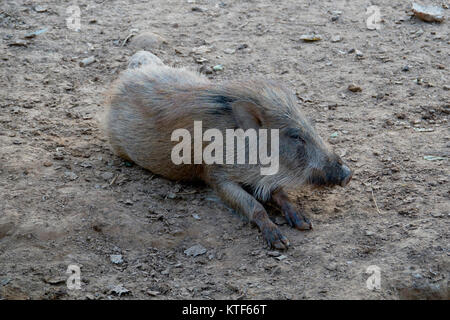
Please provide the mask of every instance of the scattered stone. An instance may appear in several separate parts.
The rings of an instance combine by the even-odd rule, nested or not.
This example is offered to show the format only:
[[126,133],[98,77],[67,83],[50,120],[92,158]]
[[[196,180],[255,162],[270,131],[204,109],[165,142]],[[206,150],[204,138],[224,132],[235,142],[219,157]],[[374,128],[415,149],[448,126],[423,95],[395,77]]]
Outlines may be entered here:
[[34,38],[39,35],[43,34],[43,33],[47,32],[48,28],[43,28],[45,29],[41,29],[27,34],[23,37],[29,39]]
[[151,296],[156,296],[160,295],[160,292],[159,291],[155,291],[149,290],[148,289],[147,294]]
[[248,44],[244,44],[246,43],[239,45],[237,48],[237,50],[242,50],[248,48]]
[[278,251],[268,251],[267,254],[269,256],[274,257],[278,257],[282,254]]
[[66,283],[67,279],[66,277],[47,277],[43,279],[44,282],[48,284],[55,285]]
[[164,64],[160,58],[150,52],[142,50],[134,54],[129,60],[128,65],[128,69],[135,69],[147,64],[164,65]]
[[338,20],[340,17],[342,13],[342,11],[332,11],[330,12],[331,14],[331,21],[333,21],[333,22]]
[[152,32],[145,31],[133,37],[129,45],[135,48],[148,51],[152,51],[156,49],[159,49],[162,45],[167,43],[167,41],[161,36]]
[[338,269],[338,265],[335,263],[330,263],[330,264],[325,266],[326,269],[330,271],[336,271]]
[[410,66],[406,65],[402,68],[403,73],[404,72],[406,72],[410,70]]
[[287,256],[285,255],[281,255],[274,258],[278,259],[277,260],[281,261],[287,258]]
[[201,57],[194,57],[194,61],[199,64],[204,64],[202,63],[208,62],[208,59]]
[[64,158],[64,153],[60,151],[58,151],[54,153],[53,158],[55,160],[63,160]]
[[18,40],[8,43],[8,46],[14,47],[12,46],[19,47],[27,47],[28,45],[27,41],[19,39]]
[[212,69],[217,72],[218,71],[222,71],[223,70],[223,66],[219,64],[219,65],[214,66]]
[[39,5],[38,5],[33,8],[36,12],[41,13],[46,12],[48,9],[46,7]]
[[84,59],[80,61],[79,65],[81,66],[79,67],[85,67],[95,62],[96,60],[95,56],[91,56],[89,57]]
[[207,9],[200,7],[194,6],[196,7],[192,7],[191,10],[193,12],[206,12],[207,10]]
[[441,22],[444,20],[444,16],[442,8],[435,6],[423,6],[416,3],[412,3],[412,10],[415,16],[421,20],[425,21],[426,22]]
[[419,132],[432,132],[435,130],[432,128],[414,128],[413,127],[414,131]]
[[447,159],[445,157],[435,156],[428,155],[423,157],[425,159],[423,160],[432,161],[438,161]]
[[114,177],[114,174],[110,172],[105,172],[101,174],[101,176],[104,180],[109,181]]
[[110,259],[113,264],[122,264],[123,262],[123,256],[119,254],[112,254],[114,255],[110,255]]
[[374,234],[374,232],[370,231],[366,231],[365,234],[367,236],[373,236]]
[[441,218],[445,216],[441,213],[433,212],[432,211],[431,216],[435,218]]
[[64,171],[64,176],[70,180],[73,181],[77,179],[78,177],[74,172],[66,171],[65,173]]
[[175,193],[171,192],[169,192],[166,197],[166,198],[171,199],[172,199],[172,200],[177,198],[177,195]]
[[202,65],[204,66],[200,67],[199,72],[205,74],[213,74],[213,69],[209,66]]
[[207,249],[201,245],[199,244],[197,244],[185,250],[184,252],[186,255],[195,257],[201,255],[205,254],[207,251]]
[[355,54],[358,60],[359,59],[363,59],[364,57],[363,53],[359,50],[355,50]]
[[211,52],[212,50],[212,48],[208,46],[204,45],[197,47],[192,49],[191,52],[192,53],[196,55],[200,55]]
[[80,163],[80,166],[84,168],[92,168],[92,164],[90,162],[84,161]]
[[116,295],[120,296],[125,295],[130,293],[130,290],[127,289],[122,286],[122,284],[117,284],[119,285],[114,285],[110,286],[110,293]]
[[198,214],[194,214],[192,215],[195,220],[201,220],[201,218]]
[[448,85],[444,85],[443,88],[444,90],[449,91],[450,90],[450,86]]
[[127,199],[123,202],[127,205],[131,205],[129,206],[133,205],[133,201],[131,199]]
[[354,85],[356,84],[351,84],[348,86],[348,90],[352,92],[361,92],[362,90],[362,88],[358,86]]
[[332,35],[331,42],[332,42],[334,43],[342,41],[344,39],[339,35],[334,35],[333,37]]
[[46,167],[49,167],[53,165],[53,163],[49,161],[46,161],[42,164]]
[[331,138],[337,138],[339,134],[338,132],[335,132],[331,134],[330,137]]
[[236,50],[231,48],[228,48],[224,50],[224,53],[229,54],[233,54],[237,51]]
[[313,34],[304,34],[300,36],[300,40],[304,41],[305,42],[313,42],[321,40],[323,38],[319,35]]

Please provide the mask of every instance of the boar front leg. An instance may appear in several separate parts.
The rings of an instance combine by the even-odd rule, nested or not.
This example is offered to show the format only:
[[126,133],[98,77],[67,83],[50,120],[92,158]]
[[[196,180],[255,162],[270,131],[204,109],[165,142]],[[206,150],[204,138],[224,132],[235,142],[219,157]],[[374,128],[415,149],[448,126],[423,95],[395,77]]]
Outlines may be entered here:
[[309,219],[304,215],[296,210],[293,204],[289,200],[287,195],[283,189],[279,189],[272,194],[272,199],[279,207],[283,213],[287,221],[291,227],[294,227],[299,230],[307,230],[312,229],[312,225]]
[[252,223],[256,224],[269,246],[278,249],[287,249],[289,245],[289,240],[283,235],[279,229],[270,219],[262,204],[259,203],[253,196],[248,193],[239,185],[230,181],[226,181],[222,182],[214,183],[212,185],[223,201],[234,209],[245,215]]

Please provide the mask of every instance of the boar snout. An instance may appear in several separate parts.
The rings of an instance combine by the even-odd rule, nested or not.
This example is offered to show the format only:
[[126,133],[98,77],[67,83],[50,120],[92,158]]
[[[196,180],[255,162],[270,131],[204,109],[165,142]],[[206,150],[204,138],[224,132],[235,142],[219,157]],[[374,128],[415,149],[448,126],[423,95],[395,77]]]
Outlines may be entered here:
[[325,186],[329,186],[329,187],[337,185],[344,187],[349,183],[351,179],[353,174],[351,170],[340,158],[336,157],[336,158],[324,165],[323,168],[317,168],[313,169],[310,179],[312,185],[320,187]]
[[341,178],[340,185],[341,187],[345,187],[350,181],[352,177],[352,173],[353,174],[349,167],[345,164],[342,164],[341,167]]

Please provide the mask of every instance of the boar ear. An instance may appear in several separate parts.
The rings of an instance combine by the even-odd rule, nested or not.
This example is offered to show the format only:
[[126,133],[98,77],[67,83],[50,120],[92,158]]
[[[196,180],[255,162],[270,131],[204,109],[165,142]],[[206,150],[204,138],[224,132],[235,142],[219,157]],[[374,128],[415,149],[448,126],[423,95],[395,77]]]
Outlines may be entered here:
[[237,101],[232,104],[233,115],[236,122],[239,127],[245,130],[250,128],[257,129],[261,127],[262,123],[262,113],[260,109],[257,105],[252,102],[246,101]]

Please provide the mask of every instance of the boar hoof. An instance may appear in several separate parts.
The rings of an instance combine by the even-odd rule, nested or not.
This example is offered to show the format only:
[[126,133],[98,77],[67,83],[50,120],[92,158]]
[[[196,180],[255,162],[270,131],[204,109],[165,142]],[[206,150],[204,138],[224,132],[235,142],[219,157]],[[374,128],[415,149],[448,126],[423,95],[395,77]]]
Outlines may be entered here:
[[312,224],[309,219],[305,216],[301,214],[299,214],[295,212],[290,212],[285,214],[285,217],[288,223],[291,227],[294,227],[299,230],[311,230],[312,228]]
[[274,248],[280,250],[284,250],[288,249],[289,245],[289,241],[274,224],[266,227],[262,229],[262,233],[264,238],[268,244],[270,248]]

